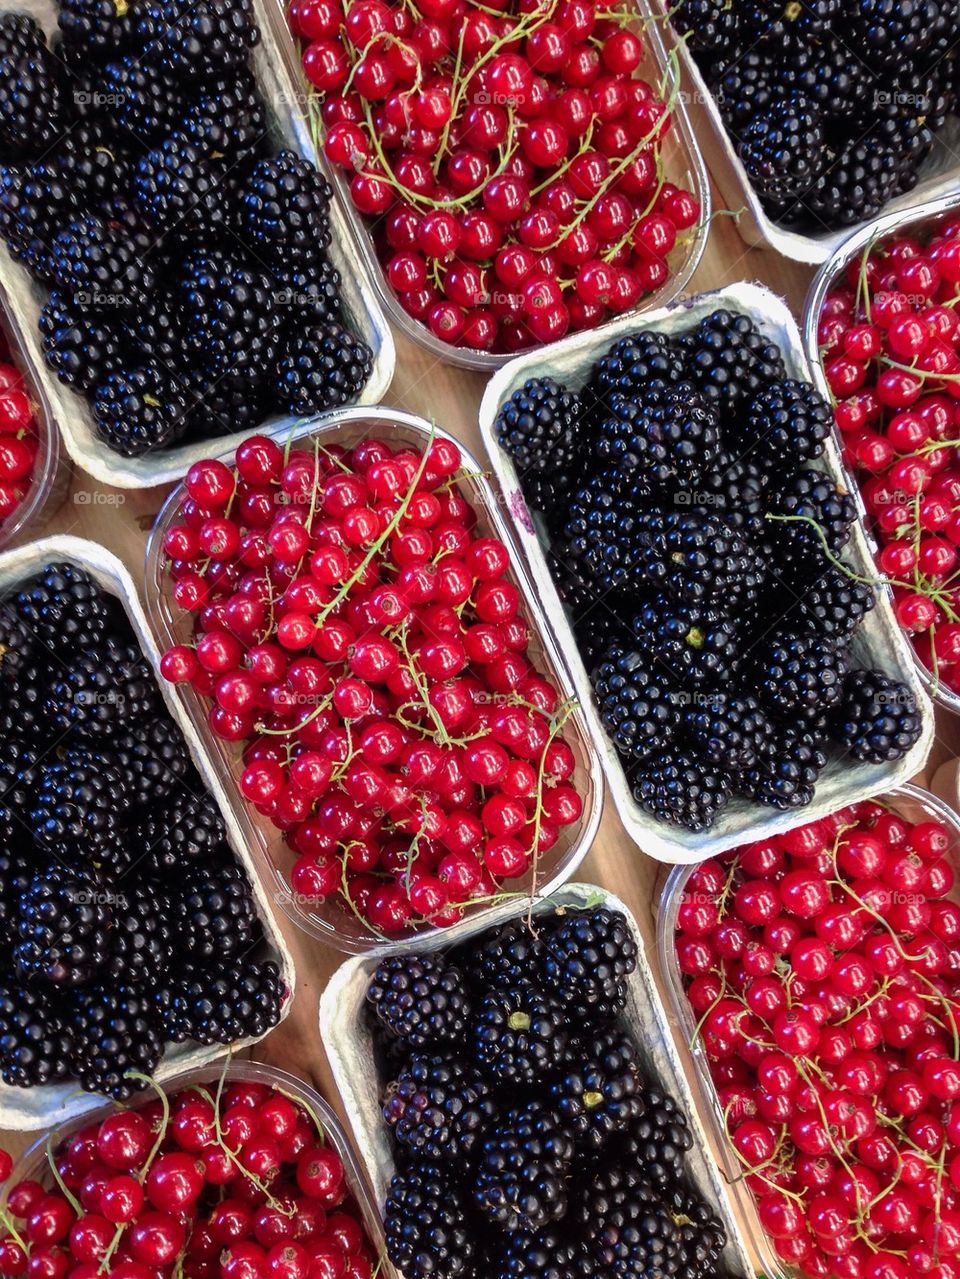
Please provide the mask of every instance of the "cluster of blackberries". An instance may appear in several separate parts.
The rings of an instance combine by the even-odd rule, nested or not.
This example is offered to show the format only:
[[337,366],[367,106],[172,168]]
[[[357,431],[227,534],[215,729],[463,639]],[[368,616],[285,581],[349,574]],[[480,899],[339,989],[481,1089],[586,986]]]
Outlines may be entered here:
[[247,59],[260,37],[246,0],[61,0],[59,42],[51,49],[33,18],[0,14],[0,234],[10,250],[50,292],[39,321],[45,358],[59,379],[89,399],[98,436],[123,456],[139,456],[187,438],[204,439],[252,428],[273,414],[307,415],[346,403],[359,393],[371,372],[371,351],[348,329],[341,308],[339,275],[328,259],[330,190],[318,171],[296,153],[271,147],[266,110]]
[[810,232],[832,230],[875,217],[889,200],[912,190],[948,115],[957,113],[960,67],[957,55],[960,7],[956,0],[764,0],[731,4],[729,0],[681,0],[673,17],[678,30],[688,34],[690,46],[718,104],[730,137],[753,185],[772,219]]
[[284,993],[277,964],[263,956],[262,931],[248,879],[231,852],[220,812],[193,767],[185,742],[163,703],[153,672],[140,651],[123,610],[86,572],[69,563],[51,564],[0,602],[0,953],[0,1076],[7,1084],[26,1087],[75,1078],[88,1090],[123,1098],[136,1087],[125,1072],[151,1073],[169,1040],[225,1044],[264,1033],[278,1021]]
[[811,384],[787,378],[780,351],[747,316],[720,309],[677,337],[642,330],[618,342],[596,365],[586,386],[577,393],[548,378],[531,379],[503,405],[496,424],[500,443],[513,457],[529,503],[544,518],[551,568],[592,679],[600,717],[625,764],[636,803],[658,818],[696,831],[709,828],[735,792],[757,803],[786,809],[810,803],[831,741],[858,759],[877,763],[899,759],[918,739],[923,725],[909,688],[878,671],[858,669],[851,656],[851,639],[875,600],[873,590],[838,561],[855,519],[854,500],[816,465],[831,430],[832,410]]
[[382,1114],[392,1132],[397,1169],[385,1205],[388,1254],[407,1279],[593,1279],[602,1274],[627,1279],[714,1277],[726,1241],[721,1223],[684,1178],[684,1156],[693,1141],[676,1102],[645,1078],[638,1049],[625,1026],[626,979],[637,965],[637,948],[623,915],[603,907],[553,912],[507,923],[445,954],[400,955],[381,962],[368,988],[380,1078],[387,1081]]

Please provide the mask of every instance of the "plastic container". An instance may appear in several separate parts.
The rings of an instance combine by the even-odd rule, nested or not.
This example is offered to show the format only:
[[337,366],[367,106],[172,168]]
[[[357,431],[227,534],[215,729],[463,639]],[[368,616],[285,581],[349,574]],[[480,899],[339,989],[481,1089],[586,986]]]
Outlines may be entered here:
[[[819,316],[827,294],[843,276],[850,262],[860,257],[867,247],[902,233],[918,234],[933,231],[940,220],[960,212],[960,194],[954,189],[954,194],[882,216],[844,240],[815,276],[805,300],[803,312],[803,343],[815,383],[822,394],[832,402],[832,397],[823,366],[818,339]],[[909,649],[921,678],[934,700],[955,714],[960,716],[960,695],[938,681],[908,643]],[[871,551],[876,554],[881,547],[869,529],[869,517],[862,499],[858,480],[847,467],[848,484],[857,501]],[[892,590],[884,586],[885,592],[892,601]],[[875,567],[873,573],[879,576],[879,570]]]
[[[694,1142],[686,1157],[686,1167],[695,1188],[716,1209],[729,1238],[722,1258],[731,1275],[752,1275],[735,1208],[735,1202],[708,1150],[705,1137],[645,952],[645,943],[633,916],[616,896],[589,884],[571,883],[534,907],[534,916],[556,905],[580,908],[601,904],[624,914],[638,948],[638,968],[627,980],[626,1026],[639,1053],[646,1077],[660,1082],[687,1116]],[[377,962],[370,958],[355,958],[342,965],[332,977],[320,1001],[320,1032],[354,1137],[379,1205],[383,1203],[395,1169],[388,1129],[382,1119],[382,1089],[378,1080],[371,1031],[365,1013],[365,994]],[[483,932],[490,922],[475,916],[461,941]],[[444,948],[449,939],[435,937],[417,950],[434,951]],[[512,910],[513,917],[525,913],[526,906]]]
[[54,422],[45,388],[34,376],[30,357],[25,350],[23,336],[4,292],[0,288],[0,328],[9,350],[10,360],[24,377],[24,388],[31,400],[38,443],[37,455],[28,493],[10,517],[0,525],[0,549],[4,549],[24,534],[30,527],[55,510],[66,498],[70,475],[69,461],[62,456],[59,432]]
[[[130,623],[136,641],[155,668],[158,661],[157,651],[130,575],[113,554],[95,542],[58,534],[0,554],[0,593],[5,593],[50,562],[67,562],[86,569],[105,591],[119,600]],[[291,1009],[295,978],[292,958],[273,920],[269,900],[261,884],[253,858],[220,784],[214,764],[189,720],[163,680],[156,678],[167,709],[183,734],[194,764],[223,815],[230,846],[249,879],[265,937],[268,956],[277,962],[289,994],[281,1012],[281,1020]],[[75,1079],[25,1090],[0,1083],[0,1129],[26,1130],[53,1125],[88,1113],[103,1102],[100,1096],[79,1091]],[[168,1046],[155,1074],[161,1084],[185,1070],[205,1065],[226,1051],[224,1045],[203,1046],[190,1042]],[[257,1041],[251,1037],[232,1047],[243,1048]]]
[[[697,1041],[697,1020],[686,997],[683,981],[677,962],[674,942],[679,908],[687,881],[694,868],[677,866],[670,871],[659,898],[656,921],[659,968],[666,994],[668,1017],[674,1036],[692,1058],[694,1070],[688,1073],[699,1116],[707,1132],[710,1147],[716,1159],[751,1251],[766,1279],[789,1279],[795,1272],[779,1259],[759,1220],[753,1195],[746,1185],[738,1159],[726,1136],[723,1114],[710,1073],[708,1058]],[[960,816],[943,801],[914,785],[907,784],[882,797],[885,804],[909,821],[933,820],[944,824],[950,832],[949,856],[956,870],[960,872]],[[955,889],[950,896],[960,900],[960,891]]]
[[[678,91],[679,71],[676,62],[668,56],[661,28],[646,0],[633,0],[646,49],[637,74],[655,86],[663,85],[665,100],[677,91],[670,130],[664,145],[664,171],[669,180],[691,191],[700,204],[702,217],[698,225],[690,230],[690,239],[671,255],[671,275],[662,288],[644,299],[632,315],[638,316],[682,296],[700,261],[706,244],[711,212],[711,194],[707,172],[684,101],[684,95]],[[380,302],[392,323],[403,335],[432,353],[439,361],[487,373],[501,367],[511,358],[508,354],[495,354],[449,344],[434,336],[426,325],[407,314],[385,276],[368,223],[354,207],[343,173],[320,156],[324,172],[336,191],[345,216],[354,230],[365,275],[374,282]],[[265,0],[277,43],[292,56],[287,70],[294,81],[308,87],[292,37],[280,40],[278,28],[287,29],[286,0]]]
[[[425,929],[389,942],[370,933],[355,916],[339,908],[331,898],[320,906],[299,899],[288,884],[287,873],[295,858],[277,830],[242,798],[237,783],[239,749],[215,737],[208,728],[204,701],[190,688],[179,684],[173,694],[179,698],[206,750],[218,761],[234,816],[249,846],[258,848],[270,870],[274,899],[291,919],[318,940],[352,953],[417,944],[430,935],[456,936],[465,924],[446,929]],[[600,820],[602,789],[599,785],[599,760],[590,742],[580,709],[568,719],[563,732],[577,759],[572,783],[584,800],[580,822],[565,828],[556,845],[541,857],[535,874],[508,883],[508,889],[526,897],[530,892],[549,893],[574,873],[593,842]],[[565,699],[574,696],[566,668],[541,611],[533,585],[526,574],[500,509],[499,500],[470,453],[442,429],[434,428],[434,437],[453,441],[460,450],[468,476],[458,486],[479,515],[477,528],[506,542],[512,563],[507,576],[519,587],[532,631],[531,662],[552,679]],[[348,447],[374,434],[394,445],[405,444],[423,450],[431,437],[431,427],[423,419],[391,409],[341,409],[300,424],[289,436],[275,428],[273,437],[301,444],[316,437]],[[162,649],[191,637],[192,619],[176,607],[164,568],[163,540],[168,527],[175,522],[183,496],[182,485],[171,493],[154,526],[147,549],[145,595],[152,627]],[[485,918],[497,912],[497,905],[478,908],[469,918]],[[232,451],[220,455],[232,463]]]
[[[579,334],[544,352],[518,357],[491,379],[481,404],[480,425],[485,447],[504,495],[515,533],[539,586],[543,610],[570,667],[573,682],[601,757],[612,796],[629,835],[648,855],[665,862],[696,862],[752,839],[801,825],[851,803],[888,790],[913,776],[926,758],[933,736],[932,712],[907,644],[884,594],[859,629],[852,649],[861,664],[880,668],[906,682],[916,697],[925,724],[920,738],[908,754],[898,762],[875,765],[834,757],[821,775],[814,800],[807,808],[785,811],[764,808],[735,797],[710,831],[693,833],[659,822],[643,812],[633,800],[620,759],[603,730],[593,699],[590,681],[548,568],[542,542],[528,511],[511,458],[499,447],[494,424],[500,405],[529,377],[549,374],[575,390],[584,386],[594,363],[613,342],[641,326],[627,318],[602,333]],[[784,301],[759,285],[740,283],[698,296],[643,318],[642,327],[669,333],[682,332],[719,307],[747,313],[782,350],[788,377],[811,380],[797,327]],[[861,521],[856,522],[847,549],[847,559],[862,577],[875,572]],[[817,465],[840,483],[846,478],[833,440]]]
[[[273,1087],[309,1108],[320,1121],[325,1137],[343,1161],[346,1183],[357,1205],[374,1251],[383,1260],[377,1273],[393,1279],[395,1273],[385,1257],[382,1224],[377,1209],[341,1124],[325,1099],[307,1083],[279,1068],[252,1061],[225,1060],[219,1063],[173,1073],[163,1083],[165,1092],[170,1096],[194,1085],[215,1089],[222,1077],[228,1082],[254,1082]],[[57,1123],[49,1134],[45,1133],[28,1147],[17,1162],[7,1182],[3,1199],[4,1205],[10,1188],[22,1180],[35,1179],[44,1184],[52,1184],[53,1178],[43,1176],[49,1169],[47,1143],[49,1138],[54,1152],[80,1128],[101,1121],[117,1111],[117,1104],[103,1104],[79,1118]],[[124,1109],[135,1110],[157,1099],[156,1094],[149,1090],[124,1104]]]
[[[768,216],[732,144],[716,100],[708,87],[686,42],[673,34],[673,43],[693,91],[685,94],[697,136],[710,156],[710,170],[728,207],[739,212],[736,222],[742,238],[749,246],[770,248],[791,259],[808,264],[818,264],[828,259],[856,227],[848,227],[815,235],[781,228]],[[960,177],[960,121],[953,115],[937,136],[937,143],[921,169],[921,179],[911,191],[890,202],[886,209],[895,214],[922,200],[932,201],[956,190]],[[671,7],[663,0],[659,0],[665,12]]]
[[[58,423],[65,448],[75,463],[102,483],[122,488],[145,488],[177,481],[194,462],[206,457],[212,447],[234,447],[249,430],[210,441],[181,444],[136,458],[124,458],[97,438],[89,402],[57,379],[44,360],[37,322],[48,292],[0,243],[0,289],[5,292],[26,371]],[[362,252],[338,196],[330,202],[331,242],[328,256],[341,275],[343,307],[350,327],[371,347],[374,368],[358,402],[371,405],[380,401],[389,386],[395,366],[395,347],[386,319],[362,265]],[[292,82],[287,71],[293,52],[280,47],[291,40],[270,17],[270,0],[251,0],[253,15],[263,38],[251,54],[251,64],[266,107],[272,139],[278,147],[290,147],[315,164],[317,159],[309,132],[300,113],[305,101],[297,80]],[[56,0],[35,0],[29,10],[49,35],[58,29]],[[289,428],[297,419],[291,416],[274,420]],[[3,11],[20,11],[20,6],[7,4]]]

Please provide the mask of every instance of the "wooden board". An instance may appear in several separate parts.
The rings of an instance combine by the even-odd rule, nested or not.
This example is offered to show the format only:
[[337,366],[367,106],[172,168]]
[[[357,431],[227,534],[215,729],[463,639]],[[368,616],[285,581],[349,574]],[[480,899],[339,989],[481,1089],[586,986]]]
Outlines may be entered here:
[[[342,956],[299,932],[278,911],[278,918],[293,952],[298,978],[294,1009],[283,1025],[256,1048],[254,1055],[315,1083],[334,1105],[338,1104],[317,1030],[319,996]],[[167,490],[136,492],[108,489],[75,472],[65,504],[35,533],[68,532],[102,542],[124,560],[139,585],[142,580],[144,549],[148,533]],[[398,367],[386,401],[389,405],[434,419],[478,453],[482,453],[476,422],[485,379],[480,375],[438,364],[432,356],[397,334]],[[786,298],[798,319],[813,272],[774,253],[749,248],[741,241],[732,217],[721,214],[714,218],[706,253],[690,287],[693,293],[738,280],[760,281]],[[654,959],[654,903],[663,868],[637,848],[624,832],[608,798],[596,843],[577,878],[604,885],[618,895],[635,913]],[[938,741],[923,781],[932,776],[934,767],[960,752],[960,722],[943,712],[938,717]],[[21,1134],[0,1134],[0,1143],[17,1152],[32,1139]],[[714,206],[723,208],[719,195],[714,191]]]

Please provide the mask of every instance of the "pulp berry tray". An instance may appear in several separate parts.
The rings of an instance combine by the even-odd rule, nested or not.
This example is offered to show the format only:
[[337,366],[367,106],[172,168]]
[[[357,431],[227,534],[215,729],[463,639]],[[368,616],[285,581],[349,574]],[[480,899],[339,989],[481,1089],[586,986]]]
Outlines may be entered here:
[[[960,197],[954,184],[954,192],[950,196],[917,204],[900,212],[892,212],[877,219],[847,238],[822,266],[811,284],[803,309],[803,339],[806,356],[816,385],[826,399],[833,400],[824,369],[818,341],[819,316],[826,297],[833,287],[843,279],[848,266],[872,246],[899,234],[915,235],[933,231],[939,222],[960,212]],[[924,683],[935,700],[955,714],[960,715],[960,694],[936,680],[908,643],[909,650]],[[856,499],[865,526],[868,517],[857,480],[848,471],[850,488]],[[865,535],[872,551],[875,555],[881,547],[868,527]],[[892,598],[892,588],[884,587],[885,592]]]
[[[180,1069],[161,1081],[167,1095],[195,1086],[215,1094],[222,1078],[227,1085],[237,1082],[258,1083],[276,1089],[304,1107],[319,1120],[326,1139],[343,1161],[346,1183],[356,1202],[369,1238],[379,1256],[384,1255],[383,1232],[380,1217],[346,1135],[334,1112],[322,1096],[305,1082],[277,1067],[256,1062],[231,1060],[192,1069]],[[3,1204],[11,1188],[23,1180],[35,1180],[48,1184],[50,1168],[47,1152],[47,1142],[54,1151],[82,1127],[100,1122],[118,1111],[115,1103],[103,1104],[101,1100],[97,1107],[80,1118],[59,1122],[24,1151],[5,1184]],[[135,1110],[156,1101],[156,1095],[150,1090],[123,1104],[125,1109]],[[395,1273],[386,1260],[376,1273],[394,1279]]]
[[[693,833],[654,820],[634,802],[620,758],[606,737],[593,699],[590,681],[546,561],[543,543],[525,503],[512,459],[499,447],[494,424],[500,405],[530,377],[550,375],[577,391],[584,386],[597,359],[619,338],[643,328],[671,334],[686,330],[719,307],[747,313],[781,349],[789,377],[811,381],[797,327],[784,301],[759,285],[740,283],[689,299],[640,319],[627,318],[601,332],[575,335],[549,350],[516,358],[490,380],[480,408],[480,426],[486,450],[502,490],[513,527],[540,589],[543,609],[569,665],[616,807],[630,837],[650,856],[669,863],[697,862],[742,843],[810,822],[848,804],[877,795],[909,779],[922,767],[933,739],[933,713],[909,649],[885,592],[877,592],[877,603],[856,633],[852,652],[861,665],[879,668],[905,682],[916,697],[924,728],[915,746],[899,761],[874,765],[833,754],[819,780],[814,801],[806,808],[783,811],[756,805],[735,797],[710,831]],[[844,557],[859,576],[873,579],[876,573],[861,519],[856,522]],[[816,464],[842,486],[847,481],[833,438]]]
[[[0,592],[6,593],[50,562],[68,562],[87,570],[105,591],[119,600],[130,623],[137,643],[155,668],[159,658],[131,577],[115,555],[96,543],[62,534],[41,539],[0,555]],[[291,1009],[295,978],[292,958],[272,917],[269,902],[258,875],[255,862],[223,791],[216,769],[188,717],[160,678],[156,679],[167,708],[183,734],[196,769],[221,810],[232,849],[249,880],[266,941],[268,957],[277,962],[288,996],[281,1011],[281,1020]],[[77,1082],[72,1081],[23,1089],[0,1083],[0,1129],[26,1130],[50,1126],[88,1113],[103,1102],[96,1094],[79,1092]],[[163,1084],[185,1070],[203,1066],[227,1051],[223,1045],[204,1047],[189,1043],[168,1046],[154,1076]],[[258,1041],[252,1037],[233,1045],[239,1049]]]
[[[638,947],[638,967],[627,980],[626,1028],[638,1051],[646,1079],[660,1084],[676,1101],[688,1120],[694,1143],[684,1162],[692,1184],[717,1212],[725,1228],[728,1242],[722,1258],[730,1275],[746,1276],[754,1273],[735,1211],[735,1201],[707,1147],[705,1134],[669,1026],[669,1022],[646,957],[645,942],[632,915],[617,897],[590,884],[572,883],[533,905],[534,917],[553,907],[582,908],[599,904],[623,914]],[[320,1032],[354,1137],[379,1205],[383,1204],[395,1168],[388,1129],[382,1118],[382,1090],[379,1083],[365,995],[377,961],[373,956],[348,960],[334,973],[320,1001]],[[456,939],[461,942],[484,931],[490,921],[474,920],[469,930]],[[429,953],[445,947],[450,938],[434,937],[417,949]],[[529,905],[523,902],[510,913],[514,918],[524,915]]]
[[[758,1259],[762,1273],[770,1279],[790,1279],[796,1272],[779,1259],[759,1219],[754,1198],[743,1177],[743,1170],[726,1136],[723,1110],[710,1074],[708,1058],[697,1040],[697,1019],[687,999],[674,945],[678,914],[693,867],[675,867],[670,872],[664,884],[657,906],[657,947],[660,971],[666,990],[668,1017],[678,1043],[692,1057],[694,1069],[690,1084],[698,1112],[706,1129],[709,1147],[720,1168],[752,1252]],[[907,784],[882,797],[884,802],[910,822],[931,820],[943,824],[950,833],[949,858],[955,871],[960,873],[960,818],[947,804],[917,786]],[[956,901],[960,893],[956,888],[949,894]]]
[[[703,255],[710,223],[711,197],[707,172],[679,86],[679,69],[668,54],[660,24],[647,0],[634,0],[638,29],[642,28],[645,52],[638,73],[655,88],[662,84],[667,99],[677,91],[670,130],[665,138],[664,168],[667,179],[690,190],[701,206],[701,218],[682,247],[671,253],[671,274],[664,286],[641,303],[634,316],[660,306],[683,294]],[[353,230],[365,276],[374,282],[380,301],[393,325],[404,335],[432,353],[441,362],[490,373],[510,360],[509,354],[495,354],[452,345],[436,337],[426,325],[407,314],[387,280],[376,251],[371,227],[355,208],[341,170],[330,164],[321,153],[320,164],[338,196],[345,216]],[[295,44],[288,34],[285,0],[263,0],[278,48],[288,57],[288,76],[310,89],[303,75]]]
[[[673,46],[678,52],[687,79],[694,91],[685,93],[698,135],[709,149],[712,173],[726,203],[739,215],[736,220],[742,238],[749,246],[769,248],[800,263],[817,264],[827,261],[857,226],[832,231],[824,229],[820,234],[803,233],[781,227],[768,216],[736,152],[714,96],[707,84],[686,41],[674,35]],[[923,200],[931,201],[956,191],[960,178],[960,122],[952,116],[937,136],[935,146],[920,170],[920,181],[910,192],[889,202],[887,209],[894,215]],[[672,7],[661,0],[665,10]]]
[[[532,632],[530,660],[554,682],[565,699],[575,697],[569,676],[493,490],[477,462],[459,441],[418,417],[385,408],[337,410],[299,424],[292,432],[276,426],[268,433],[281,442],[308,447],[315,438],[349,448],[365,438],[375,437],[421,450],[433,437],[453,442],[460,451],[466,476],[459,483],[460,490],[477,513],[477,529],[506,543],[511,563],[507,576],[520,590],[524,613]],[[192,688],[178,684],[173,694],[208,755],[217,762],[232,816],[247,847],[257,849],[261,863],[267,867],[272,898],[291,919],[318,940],[352,953],[395,948],[417,943],[434,932],[451,939],[474,920],[497,918],[502,904],[479,907],[462,923],[444,930],[431,929],[389,940],[369,933],[357,918],[331,900],[318,904],[293,893],[286,877],[295,857],[269,820],[256,814],[239,792],[238,781],[240,749],[215,737],[209,729],[205,704]],[[592,845],[600,822],[602,791],[599,781],[600,760],[590,741],[582,711],[578,708],[567,721],[563,731],[577,762],[571,782],[584,800],[580,821],[565,828],[556,845],[541,856],[535,873],[507,882],[505,891],[523,895],[531,891],[547,894],[573,874]],[[162,649],[191,637],[192,617],[177,607],[164,568],[163,540],[169,527],[176,522],[184,494],[183,485],[171,492],[152,530],[146,556],[145,597],[153,633]],[[221,454],[232,465],[233,450]]]
[[[48,291],[0,245],[0,289],[6,294],[14,337],[30,377],[43,396],[62,434],[64,444],[73,461],[101,483],[122,488],[145,488],[177,481],[193,463],[207,457],[211,448],[210,440],[181,444],[133,458],[122,457],[97,438],[92,412],[86,400],[58,380],[44,360],[37,322]],[[336,193],[330,204],[331,243],[327,254],[342,278],[341,295],[347,323],[369,346],[374,357],[371,374],[358,402],[371,405],[381,401],[393,376],[396,351],[390,329],[370,282],[365,278],[361,250]],[[269,0],[251,0],[253,16],[261,31],[261,43],[252,51],[251,62],[258,87],[264,99],[271,136],[277,147],[289,147],[314,164],[318,159],[301,113],[305,108],[305,95],[288,73],[292,53],[279,47],[291,40],[268,13]],[[57,30],[57,8],[54,0],[32,0],[22,5],[0,5],[0,12],[30,12],[50,36]],[[235,447],[246,432],[215,439],[215,446]],[[288,428],[297,418],[284,417],[273,420]]]

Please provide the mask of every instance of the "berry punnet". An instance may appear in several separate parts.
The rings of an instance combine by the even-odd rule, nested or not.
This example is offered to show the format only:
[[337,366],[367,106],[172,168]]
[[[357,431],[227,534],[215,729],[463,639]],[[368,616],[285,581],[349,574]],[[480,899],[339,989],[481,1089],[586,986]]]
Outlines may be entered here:
[[5,335],[0,331],[0,533],[4,524],[11,519],[31,492],[37,465],[39,444],[38,435],[37,408],[28,385],[15,365]]
[[957,15],[951,0],[823,0],[817,3],[724,4],[709,0],[682,0],[672,15],[714,96],[732,145],[769,217],[777,223],[816,236],[874,218],[888,202],[914,188],[949,114],[957,117],[957,79],[950,46],[955,42]]
[[[39,322],[45,359],[56,377],[88,399],[98,439],[123,457],[140,457],[178,444],[251,429],[270,416],[316,412],[355,400],[371,374],[372,352],[350,329],[340,306],[340,277],[328,261],[330,188],[315,167],[298,154],[272,145],[264,103],[247,60],[260,37],[248,4],[238,0],[152,1],[134,11],[112,0],[62,0],[59,17],[62,39],[55,56],[33,18],[0,15],[0,52],[5,70],[0,93],[0,239],[50,293]],[[0,371],[0,520],[23,498],[35,452],[27,414],[16,424],[11,401],[20,383],[4,365]]]
[[491,9],[474,0],[461,7],[444,1],[415,12],[395,0],[291,0],[288,21],[303,45],[303,72],[315,95],[311,103],[318,144],[344,176],[354,208],[367,219],[384,275],[404,311],[441,341],[474,351],[506,354],[550,342],[631,310],[667,283],[685,244],[698,235],[702,209],[691,192],[667,180],[671,167],[665,144],[674,102],[645,77],[657,71],[632,13],[586,0],[549,0],[538,7],[510,0]]
[[0,1150],[0,1181],[7,1195],[0,1211],[0,1272],[8,1279],[40,1274],[72,1279],[92,1279],[101,1274],[126,1279],[181,1275],[201,1279],[250,1279],[267,1276],[306,1279],[373,1279],[383,1262],[365,1224],[364,1208],[353,1192],[350,1171],[340,1153],[342,1139],[317,1112],[316,1097],[263,1067],[252,1077],[227,1063],[218,1079],[216,1069],[200,1082],[165,1090],[149,1079],[154,1096],[138,1108],[118,1108],[63,1137],[52,1133],[44,1153],[37,1154],[22,1180],[12,1181],[13,1160]]
[[[544,910],[488,930],[449,951],[391,956],[378,965],[369,984],[366,1015],[372,1035],[385,1123],[392,1139],[397,1169],[387,1192],[384,1213],[388,1255],[408,1279],[599,1279],[608,1275],[643,1279],[656,1256],[658,1274],[707,1279],[723,1272],[724,1227],[687,1179],[686,1156],[693,1142],[684,1114],[647,1074],[635,1035],[626,1021],[627,983],[638,963],[638,951],[628,920],[614,908],[587,906]],[[451,1008],[461,1017],[458,1029],[450,1024]]]
[[[122,1099],[142,1085],[130,1072],[153,1073],[169,1040],[226,1044],[260,1036],[277,1023],[286,995],[276,963],[268,957],[249,879],[234,859],[219,812],[195,771],[181,733],[164,708],[154,678],[121,607],[86,571],[68,563],[50,563],[0,603],[0,701],[3,743],[0,765],[0,831],[5,851],[0,858],[0,916],[4,924],[5,981],[0,996],[0,1079],[19,1088],[76,1079],[84,1089]],[[226,1019],[216,1017],[224,972],[242,954],[248,963]],[[175,1024],[164,1013],[171,1005],[181,1010]]]
[[817,336],[824,374],[834,400],[834,411],[847,463],[858,480],[870,527],[880,547],[875,558],[879,575],[893,590],[895,613],[935,687],[960,693],[960,454],[960,325],[956,312],[960,294],[960,219],[955,214],[867,245],[826,292],[820,313]]
[[696,1042],[705,1055],[735,1162],[756,1203],[759,1221],[782,1263],[810,1279],[880,1276],[903,1279],[928,1265],[951,1274],[959,1263],[960,1057],[957,1014],[960,907],[953,900],[956,831],[928,813],[902,817],[895,802],[867,801],[779,836],[758,841],[693,869],[677,895],[675,951]]
[[579,393],[548,375],[530,378],[503,403],[495,422],[496,439],[512,459],[588,674],[601,723],[622,761],[636,805],[662,822],[691,831],[709,830],[736,796],[763,807],[789,809],[811,804],[819,775],[832,755],[874,763],[898,760],[910,750],[922,732],[921,715],[910,688],[881,672],[858,669],[850,649],[858,628],[875,603],[874,584],[864,580],[842,559],[857,515],[853,498],[821,467],[832,424],[832,407],[813,385],[788,376],[780,350],[749,316],[720,308],[677,335],[641,330],[621,339],[597,360]]
[[467,496],[460,449],[424,433],[424,444],[399,448],[373,436],[348,449],[317,434],[285,449],[267,437],[252,436],[238,448],[233,466],[212,459],[189,470],[184,501],[163,539],[168,587],[182,616],[181,641],[165,652],[160,669],[170,681],[192,685],[205,699],[211,732],[236,748],[239,792],[281,832],[294,857],[288,880],[297,903],[312,911],[328,898],[377,937],[457,922],[472,903],[491,902],[509,882],[537,876],[541,858],[578,826],[584,805],[574,782],[576,760],[563,728],[576,707],[534,665],[531,634],[504,543],[483,533]]

